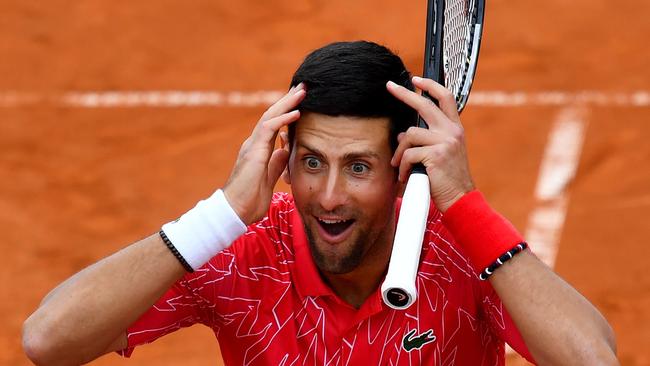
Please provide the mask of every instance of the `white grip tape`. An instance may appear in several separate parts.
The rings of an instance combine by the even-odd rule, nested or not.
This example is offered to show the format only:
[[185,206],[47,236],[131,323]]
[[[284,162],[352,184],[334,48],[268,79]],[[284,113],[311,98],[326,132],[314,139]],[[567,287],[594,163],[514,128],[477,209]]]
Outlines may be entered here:
[[170,241],[192,268],[196,270],[205,264],[214,256],[229,246],[233,241],[246,232],[247,228],[229,204],[222,190],[218,189],[213,195],[206,199],[198,202],[196,206],[184,214],[177,220],[163,225],[162,229]]
[[396,309],[406,309],[417,299],[417,292],[415,284],[424,234],[429,210],[430,198],[430,184],[427,174],[413,173],[409,178],[403,197],[390,260],[387,275],[381,287],[383,301],[390,307]]

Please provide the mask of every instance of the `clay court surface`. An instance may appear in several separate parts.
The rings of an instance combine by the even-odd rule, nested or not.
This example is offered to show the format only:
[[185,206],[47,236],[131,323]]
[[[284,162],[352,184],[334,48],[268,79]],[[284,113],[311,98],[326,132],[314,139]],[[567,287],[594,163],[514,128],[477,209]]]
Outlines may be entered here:
[[[76,271],[151,233],[224,184],[240,145],[276,91],[286,90],[292,72],[308,51],[332,41],[366,39],[383,43],[396,50],[415,73],[421,72],[425,1],[226,1],[222,0],[125,2],[104,0],[36,2],[3,0],[0,29],[0,215],[2,263],[0,271],[0,365],[28,365],[20,345],[20,326],[47,292]],[[578,0],[524,1],[491,0],[487,9],[485,34],[475,91],[463,116],[475,181],[492,203],[522,231],[539,234],[541,245],[557,243],[557,256],[551,256],[557,271],[595,304],[613,325],[618,339],[618,355],[623,365],[650,365],[650,252],[648,244],[650,217],[650,54],[647,50],[650,2],[626,0],[615,2]],[[216,341],[209,330],[198,325],[136,350],[128,365],[204,365],[221,363]],[[573,128],[554,153],[549,153],[550,137],[567,122]],[[98,365],[127,365],[118,355],[109,355],[94,363]],[[552,193],[540,196],[538,184],[550,184]],[[510,365],[522,362],[511,356]]]

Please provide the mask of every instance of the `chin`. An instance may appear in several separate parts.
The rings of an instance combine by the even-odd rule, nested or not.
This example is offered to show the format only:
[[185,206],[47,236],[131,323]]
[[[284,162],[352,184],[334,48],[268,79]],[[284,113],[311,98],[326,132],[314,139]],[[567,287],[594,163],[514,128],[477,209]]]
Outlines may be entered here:
[[313,233],[311,229],[305,225],[305,231],[307,236],[312,257],[316,265],[321,272],[325,272],[333,274],[345,274],[353,271],[358,267],[363,257],[363,247],[357,238],[348,242],[340,243],[333,248],[328,249],[346,249],[346,253],[332,253],[331,250],[328,251],[320,249],[332,246],[326,243],[316,244],[319,240]]
[[358,264],[354,264],[352,265],[341,263],[341,261],[329,261],[325,260],[324,262],[317,260],[315,256],[313,256],[317,266],[321,272],[325,272],[330,274],[334,274],[338,275],[350,273],[351,272],[358,267]]

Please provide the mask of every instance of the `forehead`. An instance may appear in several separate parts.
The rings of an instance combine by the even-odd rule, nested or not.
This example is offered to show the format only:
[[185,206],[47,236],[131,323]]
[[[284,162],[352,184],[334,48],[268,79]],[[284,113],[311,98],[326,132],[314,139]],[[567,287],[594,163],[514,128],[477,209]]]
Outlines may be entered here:
[[344,151],[349,152],[358,149],[371,150],[377,153],[390,152],[389,135],[390,122],[388,118],[375,118],[340,116],[330,116],[313,113],[305,113],[296,124],[295,142],[298,147],[304,146],[332,151]]

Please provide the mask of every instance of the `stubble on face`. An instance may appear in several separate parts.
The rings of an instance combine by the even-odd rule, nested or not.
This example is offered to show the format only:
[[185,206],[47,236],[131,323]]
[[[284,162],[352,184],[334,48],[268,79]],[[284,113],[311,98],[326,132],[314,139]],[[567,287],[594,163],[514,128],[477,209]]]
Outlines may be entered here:
[[[305,230],[312,257],[319,270],[332,274],[347,274],[358,268],[364,260],[367,260],[383,247],[392,241],[392,233],[390,229],[394,214],[389,215],[369,218],[361,212],[347,210],[342,213],[339,207],[334,213],[345,217],[354,218],[356,227],[353,236],[344,242],[334,245],[320,241],[317,232],[319,228],[309,225],[305,220],[303,225]],[[324,213],[319,210],[311,208],[303,208],[304,217],[318,216]],[[394,213],[394,205],[388,205],[387,209]],[[373,226],[368,225],[368,221],[373,222]]]
[[326,272],[333,274],[343,274],[348,273],[357,268],[361,262],[365,254],[364,247],[364,242],[363,238],[368,236],[364,232],[360,232],[346,252],[338,255],[328,255],[322,251],[316,243],[316,238],[313,232],[309,226],[305,225],[305,231],[307,235],[309,246],[315,263],[320,270]]

